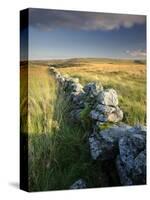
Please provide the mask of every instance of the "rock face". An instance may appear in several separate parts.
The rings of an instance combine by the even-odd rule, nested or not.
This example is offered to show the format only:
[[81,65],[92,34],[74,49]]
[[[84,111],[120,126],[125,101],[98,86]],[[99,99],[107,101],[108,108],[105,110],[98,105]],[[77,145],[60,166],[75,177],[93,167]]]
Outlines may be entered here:
[[113,161],[111,160],[116,160],[116,166],[120,180],[121,184],[124,185],[128,185],[145,184],[146,182],[146,136],[145,138],[146,131],[144,134],[144,128],[131,127],[127,125],[122,125],[120,126],[114,126],[98,133],[93,133],[89,138],[89,142],[91,155],[93,159],[94,160],[98,160],[103,161],[108,160]]
[[146,140],[144,135],[142,134],[136,133],[134,134],[125,136],[119,140],[119,155],[116,163],[118,171],[120,176],[120,180],[123,185],[128,185],[128,182],[130,182],[130,184],[145,184],[146,182]]
[[124,125],[117,126],[115,125],[110,128],[107,129],[99,132],[100,133],[94,133],[90,135],[89,140],[91,155],[94,160],[109,160],[114,159],[118,151],[118,145],[117,145],[119,138],[120,138],[126,134],[128,130],[129,129],[132,127]]
[[77,180],[74,184],[70,186],[70,189],[82,189],[87,187],[87,186],[86,182],[82,179],[78,179],[80,180]]
[[[52,72],[56,79],[63,93],[65,98],[70,102],[72,106],[70,112],[70,118],[72,122],[82,122],[83,116],[89,118],[91,123],[90,124],[92,132],[89,136],[88,140],[90,149],[91,158],[97,162],[112,164],[113,161],[115,169],[120,180],[121,185],[129,185],[146,184],[146,127],[138,125],[132,127],[126,124],[120,123],[123,118],[123,113],[119,106],[118,97],[117,92],[113,89],[103,89],[102,83],[94,83],[94,82],[86,84],[84,87],[80,84],[78,78],[72,78],[67,75],[61,75],[58,70],[53,67],[50,67],[50,71]],[[79,179],[69,188],[73,189],[86,188],[86,183],[83,179]],[[111,122],[111,127],[107,128],[102,128],[102,125],[107,125]],[[117,123],[117,125],[112,125],[112,123]],[[82,113],[82,119],[80,118]]]

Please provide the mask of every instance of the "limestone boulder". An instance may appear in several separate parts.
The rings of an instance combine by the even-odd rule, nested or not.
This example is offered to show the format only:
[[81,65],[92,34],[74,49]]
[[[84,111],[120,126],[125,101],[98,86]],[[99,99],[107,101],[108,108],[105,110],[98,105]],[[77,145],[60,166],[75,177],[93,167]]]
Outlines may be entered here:
[[114,107],[118,106],[118,97],[117,92],[113,89],[107,89],[99,93],[98,97],[97,98],[98,103],[109,106],[116,106]]

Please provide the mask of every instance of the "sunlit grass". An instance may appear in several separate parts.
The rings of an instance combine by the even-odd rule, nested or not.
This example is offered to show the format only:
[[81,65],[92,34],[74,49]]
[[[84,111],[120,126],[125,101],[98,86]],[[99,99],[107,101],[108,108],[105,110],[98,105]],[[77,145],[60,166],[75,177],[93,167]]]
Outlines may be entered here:
[[29,110],[28,117],[29,128],[21,126],[23,132],[27,131],[28,137],[28,159],[29,181],[29,190],[32,191],[64,189],[68,189],[73,182],[80,178],[84,178],[88,183],[89,187],[103,186],[105,185],[104,181],[99,182],[99,177],[103,176],[102,172],[97,168],[94,169],[93,162],[90,156],[87,140],[88,134],[82,127],[77,124],[71,123],[69,119],[69,110],[71,105],[64,99],[63,94],[59,91],[56,83],[52,75],[50,75],[45,67],[34,67],[34,64],[29,70],[29,99],[26,98],[22,99],[21,105],[21,111],[22,121],[24,121],[24,115],[27,111],[27,106]]
[[119,62],[109,63],[106,61],[104,62],[95,63],[84,61],[86,62],[81,64],[83,65],[78,67],[73,67],[59,68],[60,71],[65,74],[69,74],[69,75],[74,77],[78,77],[83,85],[89,82],[93,81],[100,82],[103,84],[104,88],[113,88],[117,91],[119,98],[120,102],[120,106],[124,112],[124,119],[123,121],[130,124],[138,124],[136,123],[146,124],[146,68],[145,64],[138,64],[131,62],[126,62],[128,63],[123,62],[117,63]]
[[[87,141],[88,134],[85,129],[78,124],[71,123],[69,117],[70,107],[70,103],[65,100],[62,93],[60,92],[53,76],[49,73],[47,65],[40,63],[38,65],[32,62],[29,69],[25,68],[21,68],[21,100],[20,104],[21,112],[21,132],[28,134],[29,184],[29,190],[32,191],[47,190],[64,189],[68,189],[73,182],[80,178],[84,178],[87,182],[89,187],[99,187],[107,185],[103,172],[100,165],[94,165],[89,152],[89,147]],[[119,98],[120,106],[124,112],[124,122],[131,124],[141,123],[146,124],[146,71],[144,65],[136,65],[132,63],[130,66],[123,64],[125,63],[115,65],[113,64],[106,65],[106,63],[101,63],[97,62],[93,64],[86,62],[86,66],[82,60],[82,65],[79,67],[75,67],[59,68],[60,72],[75,77],[79,77],[81,83],[85,84],[91,81],[101,82],[105,88],[112,87],[118,92]],[[82,113],[82,118],[85,118],[87,110]],[[28,76],[28,83],[27,80],[27,74]]]

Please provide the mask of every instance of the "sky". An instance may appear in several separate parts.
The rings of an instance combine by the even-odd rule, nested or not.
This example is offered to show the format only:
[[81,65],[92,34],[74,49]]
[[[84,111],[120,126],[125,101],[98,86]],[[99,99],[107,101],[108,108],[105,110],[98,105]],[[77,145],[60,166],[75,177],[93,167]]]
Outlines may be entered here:
[[[21,39],[22,47],[26,48],[25,42],[24,38],[28,30],[29,36],[29,60],[52,59],[74,58],[81,57],[116,58],[139,59],[145,59],[146,55],[146,17],[142,15],[113,14],[105,13],[82,12],[76,11],[48,10],[46,9],[29,9],[29,26],[21,26]],[[24,55],[25,54],[21,53],[21,59],[24,60]]]

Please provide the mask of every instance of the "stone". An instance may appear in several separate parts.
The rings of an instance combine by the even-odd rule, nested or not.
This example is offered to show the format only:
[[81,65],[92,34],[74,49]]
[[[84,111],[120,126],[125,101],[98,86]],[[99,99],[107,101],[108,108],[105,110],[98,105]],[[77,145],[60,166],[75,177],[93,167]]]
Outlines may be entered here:
[[115,111],[111,113],[108,113],[107,116],[107,120],[110,122],[116,122],[114,123],[121,121],[123,118],[123,111],[118,107],[116,107]]
[[59,73],[58,72],[57,69],[54,69],[53,72],[55,74]]
[[136,134],[130,134],[126,135],[119,140],[119,152],[121,161],[125,164],[126,170],[129,174],[131,172],[134,166],[134,161],[136,156],[142,151],[143,151],[146,145],[146,141],[144,136],[140,135],[135,133]]
[[90,114],[91,118],[94,120],[96,120],[102,122],[118,122],[122,120],[123,118],[123,113],[121,109],[117,106],[117,107],[102,105],[103,104],[98,104],[95,109],[96,110],[92,110]]
[[122,185],[126,186],[133,185],[133,182],[131,178],[129,177],[128,176],[123,163],[122,162],[119,155],[118,154],[116,161],[116,166],[119,178],[120,178],[120,181],[121,185]]
[[81,92],[72,92],[70,95],[70,101],[78,108],[84,108],[85,104],[84,105],[83,95],[84,97],[84,92],[80,91]]
[[104,105],[102,104],[98,104],[95,109],[101,113],[111,113],[115,111],[115,107],[111,106]]
[[117,92],[113,89],[107,89],[105,90],[100,92],[97,98],[98,103],[105,105],[111,106],[115,106],[115,108],[118,104],[118,97]]
[[146,150],[142,151],[141,151],[135,159],[134,164],[134,166],[132,174],[132,178],[135,184],[146,184]]
[[97,139],[96,134],[91,134],[91,136],[89,138],[90,151],[92,159],[94,160],[98,160],[97,159],[102,152],[101,151],[100,145],[101,145],[100,141]]
[[56,73],[56,76],[55,74],[56,79],[57,79],[61,78],[61,74],[60,73]]
[[[120,179],[121,185],[133,185],[146,184],[146,150],[142,151],[141,151],[131,162],[128,160],[125,161],[127,162],[123,162],[119,154],[116,160],[116,166],[118,173]],[[130,172],[129,171],[127,168],[127,166],[130,166]],[[129,164],[128,162],[130,162],[130,165]],[[132,162],[132,167],[131,165]]]
[[50,64],[49,66],[49,68],[51,71],[55,71],[55,68],[53,66],[52,68]]
[[86,183],[83,179],[80,179],[78,180],[70,186],[70,189],[82,189],[87,188],[87,184]]
[[130,129],[131,134],[132,133],[141,134],[146,136],[146,127],[142,125],[138,124],[134,126],[133,125],[132,129]]
[[62,76],[58,78],[59,83],[62,85],[64,84],[65,78]]
[[78,79],[77,78],[75,79],[70,78],[66,78],[64,84],[64,90],[68,93],[76,92],[80,92],[83,91],[83,87],[79,82],[78,84]]
[[144,133],[140,131],[143,130],[139,127],[135,126],[130,129],[129,128],[128,134],[124,135],[119,141],[119,160],[117,160],[116,165],[120,179],[122,185],[128,185],[145,184],[146,182],[146,149],[145,151],[146,145],[146,138]]
[[107,117],[103,114],[95,110],[92,110],[90,113],[90,117],[94,120],[96,120],[102,122],[107,122]]
[[102,87],[101,83],[96,83],[93,82],[86,84],[83,89],[87,96],[88,95],[90,97],[94,97],[98,95],[99,92],[103,90],[103,85]]
[[83,86],[79,83],[72,83],[69,87],[72,92],[79,92],[83,91]]
[[118,143],[120,138],[127,134],[131,134],[128,132],[131,128],[132,127],[124,124],[119,124],[121,125],[112,125],[111,127],[98,132],[99,133],[92,133],[89,138],[89,142],[90,148],[91,156],[94,160],[98,159],[99,160],[109,160],[114,159],[119,151],[118,147]]
[[93,120],[98,120],[99,118],[99,112],[95,110],[92,110],[90,113],[90,115]]

